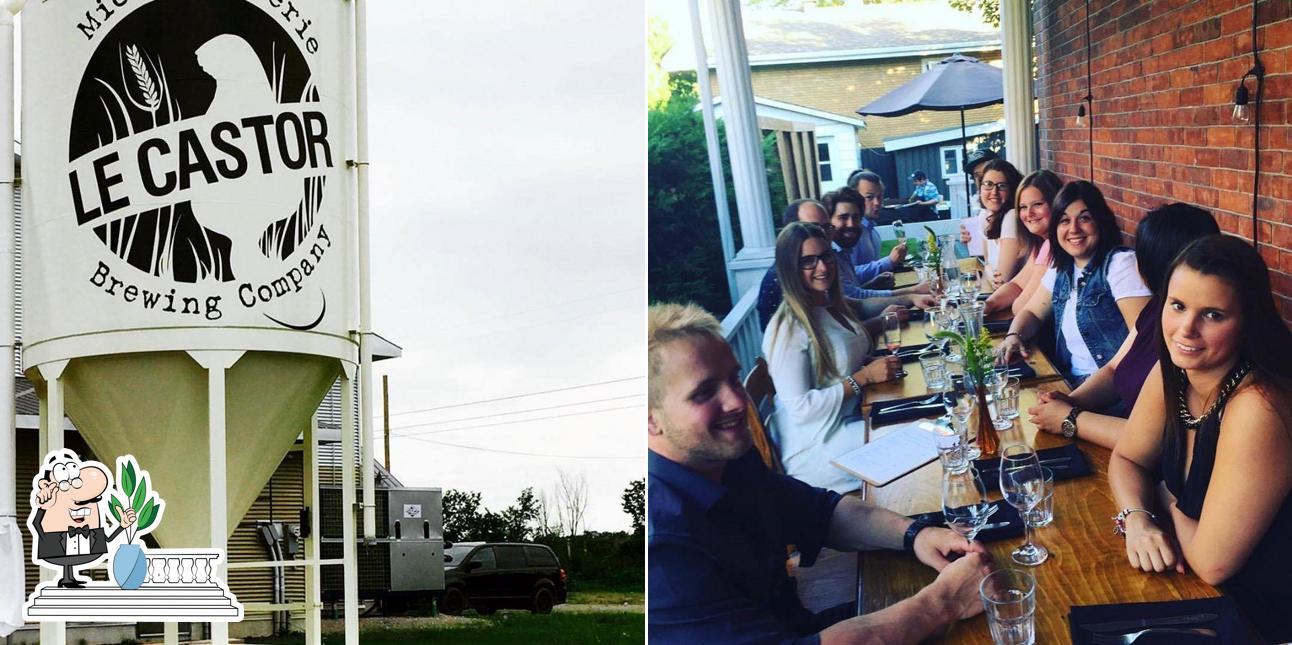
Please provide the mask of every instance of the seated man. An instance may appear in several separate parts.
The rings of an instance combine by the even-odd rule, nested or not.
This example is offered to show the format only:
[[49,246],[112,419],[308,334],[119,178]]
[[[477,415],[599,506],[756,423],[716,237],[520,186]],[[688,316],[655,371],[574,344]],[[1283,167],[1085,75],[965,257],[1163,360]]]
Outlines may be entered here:
[[[695,305],[652,305],[648,325],[648,469],[649,627],[652,643],[778,642],[831,643],[853,642],[916,643],[944,629],[950,623],[982,612],[977,585],[993,567],[985,549],[944,528],[926,526],[899,515],[768,471],[752,446],[746,418],[747,396],[741,384],[738,364],[714,317]],[[875,613],[834,622],[805,610],[796,593],[796,583],[786,572],[786,544],[798,545],[801,566],[812,566],[822,546],[844,550],[903,548],[940,573],[934,582],[911,597]]]

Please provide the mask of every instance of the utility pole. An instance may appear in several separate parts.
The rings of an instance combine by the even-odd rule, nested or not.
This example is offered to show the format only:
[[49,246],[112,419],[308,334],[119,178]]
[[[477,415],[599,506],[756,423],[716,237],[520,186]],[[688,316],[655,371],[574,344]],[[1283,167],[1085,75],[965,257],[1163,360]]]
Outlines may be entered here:
[[382,374],[383,396],[383,417],[385,444],[385,458],[384,463],[387,471],[391,471],[391,429],[390,424],[389,401],[388,374]]

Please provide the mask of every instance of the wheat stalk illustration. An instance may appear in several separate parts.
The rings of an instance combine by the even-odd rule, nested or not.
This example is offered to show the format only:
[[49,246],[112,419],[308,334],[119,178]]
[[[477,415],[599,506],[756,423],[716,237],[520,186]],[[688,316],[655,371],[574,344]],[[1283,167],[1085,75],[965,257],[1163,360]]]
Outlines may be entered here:
[[155,114],[160,106],[160,96],[152,75],[135,45],[129,45],[126,49],[126,56],[136,80],[136,82],[149,111]]

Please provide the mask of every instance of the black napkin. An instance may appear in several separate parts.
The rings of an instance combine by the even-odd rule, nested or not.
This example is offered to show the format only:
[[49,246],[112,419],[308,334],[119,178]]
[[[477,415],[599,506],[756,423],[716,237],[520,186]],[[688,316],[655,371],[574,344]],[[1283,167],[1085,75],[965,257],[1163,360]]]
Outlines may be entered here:
[[895,266],[892,270],[893,273],[899,273],[910,272],[915,271],[915,267],[911,265],[907,264],[900,264],[902,265]]
[[1000,333],[1007,332],[1012,322],[1012,317],[1011,319],[999,320],[989,320],[984,322],[985,329],[990,333]]
[[[991,503],[997,509],[987,520],[986,525],[1008,522],[1006,526],[982,530],[975,536],[975,540],[987,542],[1020,537],[1025,530],[1019,511],[1001,499]],[[941,511],[937,511],[909,516],[913,519],[920,519],[930,524],[938,526],[945,526],[945,519]]]
[[907,310],[909,314],[909,321],[923,321],[926,315],[924,310],[922,309],[912,307]]
[[[1049,468],[1053,471],[1055,482],[1084,476],[1094,473],[1091,464],[1075,442],[1061,446],[1036,451],[1042,466]],[[983,483],[989,491],[999,490],[999,458],[975,459],[974,465],[982,475]],[[1068,460],[1055,463],[1044,463],[1048,460],[1065,458]]]
[[[897,354],[902,363],[918,362],[920,353],[924,352],[929,346],[928,342],[926,344],[906,346],[899,347]],[[875,356],[886,356],[891,354],[887,349],[881,349],[875,352]]]
[[[1200,636],[1196,642],[1248,643],[1248,633],[1233,600],[1224,596],[1213,598],[1161,602],[1113,604],[1085,606],[1073,606],[1068,617],[1070,628],[1071,642],[1075,645],[1093,644],[1093,633],[1084,627],[1106,622],[1158,618],[1177,617],[1210,613],[1218,617],[1210,622],[1169,626],[1187,628],[1207,628],[1217,630],[1219,640],[1204,641]],[[1137,639],[1136,643],[1189,643],[1188,636],[1176,634],[1164,634],[1157,637],[1145,636]],[[1135,632],[1140,630],[1135,628],[1101,633],[1110,634]]]
[[[1008,375],[1019,378],[1020,382],[1024,382],[1038,377],[1035,369],[1020,359],[1009,364],[1010,371]],[[958,388],[963,380],[963,374],[954,374],[950,377]]]
[[976,300],[984,302],[990,298],[991,294],[990,292],[984,292],[976,295]]
[[[872,427],[886,425],[914,419],[936,417],[945,414],[946,410],[940,398],[931,393],[907,398],[880,402],[871,405],[869,420]],[[895,411],[887,412],[889,408],[901,406],[906,403],[928,400],[931,396],[935,398],[927,405],[907,406]]]

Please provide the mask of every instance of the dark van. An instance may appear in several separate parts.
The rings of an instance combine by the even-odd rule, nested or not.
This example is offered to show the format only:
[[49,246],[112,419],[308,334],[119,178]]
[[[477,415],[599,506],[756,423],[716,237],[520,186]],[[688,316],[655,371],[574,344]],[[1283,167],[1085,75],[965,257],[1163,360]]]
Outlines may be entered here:
[[445,613],[457,615],[469,607],[482,614],[489,614],[500,608],[524,608],[536,613],[550,613],[554,605],[566,602],[566,574],[554,552],[542,544],[460,542],[445,546],[445,586],[442,608]]

